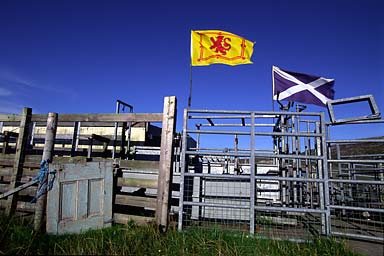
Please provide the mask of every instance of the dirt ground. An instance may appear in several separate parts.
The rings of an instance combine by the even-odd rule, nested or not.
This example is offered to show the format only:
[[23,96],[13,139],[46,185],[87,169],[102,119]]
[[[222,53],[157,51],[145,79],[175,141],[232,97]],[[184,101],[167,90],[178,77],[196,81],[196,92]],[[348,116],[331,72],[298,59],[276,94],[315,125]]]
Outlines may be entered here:
[[345,241],[347,245],[352,251],[363,255],[374,256],[383,256],[384,254],[384,244],[382,243],[377,243],[369,242],[354,240],[345,240]]

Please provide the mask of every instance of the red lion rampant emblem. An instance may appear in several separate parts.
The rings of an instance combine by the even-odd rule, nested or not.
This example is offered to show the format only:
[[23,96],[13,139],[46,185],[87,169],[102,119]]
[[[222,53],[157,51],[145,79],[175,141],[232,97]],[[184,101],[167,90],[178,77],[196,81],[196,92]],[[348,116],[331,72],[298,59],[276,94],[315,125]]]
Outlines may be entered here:
[[212,43],[212,44],[210,47],[210,49],[215,49],[215,52],[218,53],[220,52],[222,55],[226,55],[229,50],[231,49],[231,44],[228,42],[231,42],[231,38],[226,37],[225,39],[223,35],[220,35],[216,37],[216,41],[214,37],[211,37],[210,39]]

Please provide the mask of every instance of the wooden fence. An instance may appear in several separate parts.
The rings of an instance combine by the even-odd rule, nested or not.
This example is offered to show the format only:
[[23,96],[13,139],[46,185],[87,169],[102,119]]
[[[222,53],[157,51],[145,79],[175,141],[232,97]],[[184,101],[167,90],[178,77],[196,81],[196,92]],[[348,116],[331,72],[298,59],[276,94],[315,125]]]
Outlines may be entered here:
[[[63,114],[49,113],[48,115],[32,114],[32,110],[24,107],[22,115],[9,114],[0,116],[0,193],[7,192],[31,181],[38,173],[41,160],[49,160],[55,163],[63,163],[87,161],[114,161],[114,175],[113,218],[116,223],[127,223],[130,219],[140,223],[156,221],[161,229],[167,230],[170,204],[173,163],[173,143],[175,131],[176,115],[176,97],[164,97],[163,113],[97,114]],[[141,123],[161,123],[162,129],[159,161],[129,160],[129,143],[127,149],[127,137],[125,132],[127,128]],[[30,203],[37,189],[36,183],[14,194],[5,197],[0,200],[0,208],[8,215],[34,215],[36,229],[40,228],[45,210],[46,198],[42,197],[35,203]],[[80,126],[95,127],[122,127],[119,135],[80,134]],[[66,134],[61,133],[56,136],[56,130],[64,128],[70,131]],[[43,133],[36,133],[37,129]]]

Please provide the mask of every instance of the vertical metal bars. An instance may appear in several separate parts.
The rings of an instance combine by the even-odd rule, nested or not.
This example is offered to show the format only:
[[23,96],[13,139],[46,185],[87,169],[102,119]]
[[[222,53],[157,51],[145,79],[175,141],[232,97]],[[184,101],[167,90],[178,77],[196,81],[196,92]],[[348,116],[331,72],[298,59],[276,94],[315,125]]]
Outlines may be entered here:
[[[246,231],[255,236],[265,236],[282,239],[307,239],[314,234],[329,234],[329,201],[325,198],[327,194],[327,164],[324,116],[319,113],[290,112],[227,111],[195,110],[188,109],[184,111],[183,140],[181,159],[181,174],[178,231],[191,226],[208,227],[212,225],[239,231]],[[190,148],[186,145],[189,138],[198,140],[198,147]]]

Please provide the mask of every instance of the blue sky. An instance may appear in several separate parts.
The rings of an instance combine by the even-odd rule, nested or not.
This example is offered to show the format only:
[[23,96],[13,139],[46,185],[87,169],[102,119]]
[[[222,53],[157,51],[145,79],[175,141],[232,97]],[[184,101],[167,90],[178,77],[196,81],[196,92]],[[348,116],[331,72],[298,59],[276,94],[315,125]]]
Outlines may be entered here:
[[[271,66],[275,65],[288,70],[322,76],[335,79],[335,99],[368,94],[373,94],[380,110],[384,108],[384,2],[379,0],[265,1],[155,1],[36,1],[0,0],[0,112],[20,113],[22,106],[32,107],[34,113],[46,113],[52,111],[60,113],[105,113],[114,112],[116,99],[122,100],[134,106],[134,112],[162,112],[163,96],[174,95],[178,97],[178,130],[181,129],[182,110],[187,104],[190,74],[190,30],[217,29],[231,32],[256,42],[252,59],[255,64],[235,66],[215,65],[193,68],[193,85],[192,108],[205,109],[271,110]],[[327,111],[324,107],[308,106],[309,111]],[[377,135],[377,129],[367,129],[368,135]],[[359,106],[350,112],[360,111]]]

